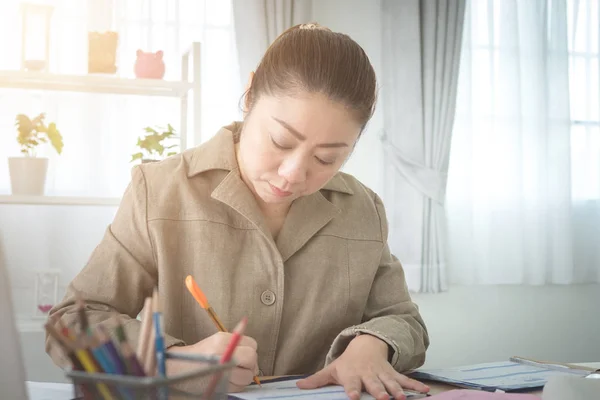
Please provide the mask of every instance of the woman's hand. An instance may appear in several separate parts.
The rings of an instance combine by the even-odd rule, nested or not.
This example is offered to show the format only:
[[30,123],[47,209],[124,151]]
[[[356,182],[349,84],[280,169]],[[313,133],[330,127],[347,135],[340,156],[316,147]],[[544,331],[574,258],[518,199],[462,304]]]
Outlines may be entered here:
[[[253,377],[258,374],[257,353],[257,342],[252,338],[247,336],[243,336],[235,350],[232,358],[237,362],[237,366],[231,371],[229,378],[229,385],[228,392],[240,392],[245,387],[253,381]],[[221,357],[232,337],[231,333],[218,332],[207,338],[192,345],[179,347],[175,346],[168,349],[169,352],[205,355]],[[167,371],[168,375],[177,374],[191,369],[198,368],[196,365],[187,361],[167,359]]]
[[415,380],[409,378],[395,371],[388,361],[388,345],[380,339],[364,333],[354,338],[340,357],[323,369],[315,374],[298,382],[297,386],[302,389],[313,389],[332,384],[342,385],[351,400],[359,400],[363,387],[370,394],[378,400],[388,400],[391,394],[396,400],[406,399],[402,388],[410,389],[421,392],[429,392],[429,387]]

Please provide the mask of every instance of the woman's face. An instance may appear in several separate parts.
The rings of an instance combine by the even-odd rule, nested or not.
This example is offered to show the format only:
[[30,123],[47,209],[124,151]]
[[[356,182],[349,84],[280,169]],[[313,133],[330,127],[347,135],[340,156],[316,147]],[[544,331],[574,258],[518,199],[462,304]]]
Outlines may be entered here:
[[239,142],[237,155],[242,178],[257,198],[268,204],[281,204],[290,203],[299,197],[309,195],[319,190],[335,175],[351,152],[361,130],[361,126],[342,104],[331,100],[320,94],[305,94],[301,96],[285,97],[261,96],[245,119]]

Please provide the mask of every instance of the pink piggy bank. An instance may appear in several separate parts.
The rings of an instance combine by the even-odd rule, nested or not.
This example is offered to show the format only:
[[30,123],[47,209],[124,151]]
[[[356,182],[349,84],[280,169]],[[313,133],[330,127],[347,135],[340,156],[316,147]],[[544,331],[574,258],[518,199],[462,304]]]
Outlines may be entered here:
[[165,65],[163,59],[163,51],[157,51],[156,53],[144,52],[138,49],[136,53],[137,57],[135,64],[134,71],[137,78],[156,79],[161,79],[164,77],[165,69]]

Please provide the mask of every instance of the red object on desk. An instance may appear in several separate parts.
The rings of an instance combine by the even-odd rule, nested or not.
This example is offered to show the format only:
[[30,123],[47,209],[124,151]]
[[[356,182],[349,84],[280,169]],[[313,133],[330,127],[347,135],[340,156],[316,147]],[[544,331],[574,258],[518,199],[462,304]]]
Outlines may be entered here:
[[527,394],[522,394],[498,392],[489,392],[474,390],[466,390],[452,390],[429,397],[427,399],[436,400],[541,400],[538,396]]

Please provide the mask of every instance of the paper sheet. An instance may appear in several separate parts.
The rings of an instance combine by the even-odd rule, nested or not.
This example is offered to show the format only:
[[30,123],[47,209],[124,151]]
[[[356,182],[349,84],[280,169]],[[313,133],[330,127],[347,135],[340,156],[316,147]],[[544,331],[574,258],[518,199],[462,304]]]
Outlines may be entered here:
[[41,382],[26,381],[29,400],[72,400],[74,397],[74,390],[72,384]]
[[549,378],[555,376],[568,374],[568,372],[560,372],[532,366],[510,362],[500,362],[496,363],[487,363],[460,367],[439,369],[420,369],[408,375],[417,380],[429,379],[459,385],[470,389],[477,388],[499,388],[505,391],[543,387]]
[[[305,390],[297,388],[296,383],[299,380],[295,380],[282,381],[267,383],[263,383],[261,387],[254,385],[248,386],[242,393],[233,393],[229,394],[229,399],[256,400],[301,400],[305,399],[324,400],[347,400],[348,398],[342,386],[327,386],[322,388],[310,390]],[[423,394],[418,394],[405,391],[408,400],[425,398]],[[360,400],[370,400],[375,398],[363,392]]]

